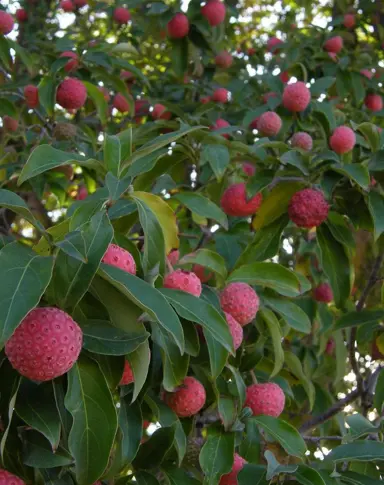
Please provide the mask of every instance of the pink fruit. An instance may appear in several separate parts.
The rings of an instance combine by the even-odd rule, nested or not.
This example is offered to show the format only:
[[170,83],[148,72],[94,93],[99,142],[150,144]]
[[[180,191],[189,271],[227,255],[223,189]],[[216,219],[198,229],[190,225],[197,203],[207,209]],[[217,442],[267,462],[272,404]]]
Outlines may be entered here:
[[237,183],[239,184],[234,184],[227,188],[223,194],[221,200],[221,206],[224,212],[228,215],[239,217],[246,217],[256,213],[260,206],[262,201],[262,194],[258,192],[255,196],[248,200],[246,194],[246,188],[244,183]]
[[263,415],[272,416],[278,418],[284,409],[285,403],[285,395],[281,388],[276,383],[265,383],[263,384],[254,384],[246,388],[246,394],[245,407],[249,407],[251,409],[254,416]]
[[327,283],[322,283],[314,289],[314,299],[319,302],[321,302],[330,303],[333,299],[333,293],[331,288],[329,284]]
[[164,287],[166,288],[177,289],[191,294],[197,297],[201,295],[202,288],[200,279],[192,272],[180,269],[177,269],[167,275],[164,279]]
[[220,480],[219,485],[238,485],[238,480],[237,478],[238,474],[247,462],[241,456],[236,453],[234,455],[234,460],[231,472],[228,473],[222,476]]
[[354,27],[355,25],[355,15],[350,13],[344,15],[343,24],[347,29],[350,29]]
[[362,69],[360,72],[360,74],[364,76],[368,79],[372,79],[373,75],[374,75],[373,72],[367,69]]
[[232,55],[227,51],[221,51],[215,58],[215,64],[219,67],[224,68],[228,68],[232,65],[233,61]]
[[77,200],[85,200],[88,195],[88,191],[86,187],[85,186],[81,186],[78,191],[78,193],[76,199]]
[[248,162],[244,162],[242,165],[243,172],[247,175],[249,176],[253,176],[255,174],[256,170],[255,166],[252,164]]
[[30,108],[34,108],[38,106],[39,102],[39,96],[38,89],[36,86],[32,85],[28,85],[24,87],[24,94],[27,106]]
[[209,0],[201,9],[201,13],[208,21],[211,26],[217,26],[225,20],[226,13],[226,9],[225,4],[217,0]]
[[12,16],[6,12],[2,10],[0,10],[0,34],[6,35],[10,33],[13,30],[14,26],[14,21]]
[[309,104],[311,99],[311,94],[309,90],[306,86],[304,82],[297,82],[286,86],[283,93],[283,103],[284,107],[290,111],[295,112],[300,112],[305,110]]
[[214,102],[223,103],[227,103],[229,99],[228,100],[229,91],[224,88],[219,88],[215,90],[213,94],[212,99]]
[[351,151],[354,147],[356,142],[356,138],[355,134],[352,129],[346,126],[340,126],[335,129],[332,134],[329,141],[330,146],[335,152],[339,154],[343,154]]
[[60,5],[60,6],[64,11],[65,12],[73,12],[75,8],[73,3],[72,0],[61,0]]
[[3,124],[5,131],[12,132],[13,132],[17,131],[19,124],[18,120],[15,119],[9,116],[5,115],[3,118]]
[[374,94],[368,94],[365,99],[364,102],[366,107],[370,110],[375,112],[377,111],[381,111],[383,108],[383,103],[382,98],[380,95]]
[[[220,129],[229,127],[231,125],[225,120],[220,118],[218,119],[217,119],[213,126],[209,127],[211,131],[215,131]],[[222,134],[223,137],[228,139],[229,138],[229,134]]]
[[259,297],[250,285],[240,282],[234,282],[225,287],[220,296],[220,304],[224,312],[228,313],[242,326],[249,324],[256,316],[259,306]]
[[109,244],[109,245],[102,259],[103,263],[114,266],[134,275],[136,274],[136,264],[134,259],[130,252],[126,250],[115,244]]
[[183,38],[188,35],[189,29],[189,22],[188,18],[185,14],[181,13],[176,13],[172,19],[168,22],[167,26],[168,36],[171,38],[176,39]]
[[130,108],[129,103],[125,96],[121,93],[117,93],[114,98],[113,101],[113,107],[117,109],[119,112],[124,113],[129,112]]
[[127,385],[134,382],[134,377],[132,369],[128,360],[125,360],[124,370],[119,384],[120,386],[125,385]]
[[194,272],[201,282],[201,283],[205,283],[209,281],[213,275],[213,273],[208,270],[203,266],[198,264],[194,264],[192,268],[193,274]]
[[116,22],[121,25],[128,23],[131,17],[129,10],[123,7],[116,7],[113,13],[113,17]]
[[276,136],[279,132],[282,126],[282,121],[279,115],[271,111],[267,111],[260,116],[258,123],[258,130],[263,134],[267,136]]
[[0,485],[25,485],[25,482],[20,478],[3,469],[0,469]]
[[151,113],[151,115],[154,120],[158,120],[162,119],[163,120],[168,120],[172,117],[172,113],[166,110],[168,109],[164,106],[165,105],[160,104],[155,104]]
[[298,132],[293,135],[291,139],[291,143],[292,147],[299,148],[306,151],[310,151],[311,150],[313,146],[313,142],[312,137],[308,134],[304,132]]
[[18,9],[17,8],[15,16],[18,22],[21,23],[26,22],[28,19],[28,14],[26,10],[22,8]]
[[169,262],[172,266],[176,265],[178,262],[180,257],[180,253],[179,250],[172,250],[168,255],[167,257]]
[[206,398],[206,393],[204,387],[198,380],[193,377],[187,376],[184,380],[180,387],[177,388],[175,392],[171,393],[170,392],[165,394],[165,402],[175,413],[178,417],[189,417],[195,415],[202,409],[205,404]]
[[235,350],[237,350],[240,346],[243,340],[243,329],[241,325],[228,313],[224,312],[229,328],[232,337]]
[[87,91],[85,86],[80,80],[73,78],[67,78],[63,81],[62,81],[57,90],[56,96],[56,100],[59,105],[66,109],[71,110],[76,110],[80,108],[84,105],[87,98]]
[[67,72],[73,71],[77,69],[79,67],[79,63],[78,56],[75,52],[71,51],[64,51],[60,56],[60,58],[68,58],[72,59],[70,60],[65,64],[64,69]]
[[66,313],[57,307],[34,308],[24,319],[7,342],[5,346],[5,352],[12,366],[22,375],[32,380],[39,381],[48,381],[68,372],[77,360],[82,346],[82,331],[75,321]]
[[341,36],[336,36],[329,38],[324,44],[324,49],[328,52],[332,52],[336,54],[337,54],[342,50],[343,46],[343,40]]
[[276,37],[273,37],[269,39],[267,43],[267,49],[269,52],[278,53],[279,51],[280,50],[275,47],[283,43],[281,40]]
[[298,227],[309,228],[316,227],[326,220],[328,216],[329,206],[321,192],[314,189],[308,188],[299,191],[294,194],[289,203],[288,212],[289,217]]

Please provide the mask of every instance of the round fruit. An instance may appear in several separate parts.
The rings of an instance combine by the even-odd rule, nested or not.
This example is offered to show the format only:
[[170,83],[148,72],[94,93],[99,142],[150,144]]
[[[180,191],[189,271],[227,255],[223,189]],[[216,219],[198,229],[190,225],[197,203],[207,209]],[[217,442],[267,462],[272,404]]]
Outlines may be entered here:
[[128,360],[125,360],[125,362],[123,374],[121,379],[119,383],[120,386],[130,384],[134,382],[134,375],[132,369]]
[[237,183],[239,184],[234,184],[227,188],[223,194],[221,200],[221,206],[224,212],[228,215],[239,217],[246,217],[256,213],[260,206],[262,201],[262,194],[258,193],[253,197],[247,201],[246,188],[244,183]]
[[310,151],[311,150],[313,146],[313,142],[312,137],[308,134],[304,132],[298,132],[293,135],[291,139],[291,143],[292,147],[299,148],[306,151]]
[[119,24],[122,25],[128,23],[131,17],[129,10],[123,7],[117,7],[114,11],[113,16],[114,20]]
[[231,283],[225,287],[220,296],[220,304],[224,312],[228,313],[242,326],[249,324],[256,316],[259,306],[259,297],[252,287],[245,283],[239,282]]
[[66,313],[57,307],[34,308],[24,319],[7,342],[5,346],[5,352],[12,366],[22,375],[32,380],[39,381],[48,381],[66,373],[76,362],[80,353],[82,345],[82,331],[75,321]]
[[28,14],[26,10],[22,8],[18,9],[17,8],[15,16],[18,22],[21,23],[26,22],[28,19]]
[[343,46],[343,40],[341,36],[334,36],[327,40],[324,44],[324,49],[328,52],[329,52],[337,54],[342,50]]
[[285,403],[285,395],[281,388],[276,383],[265,383],[263,384],[254,384],[246,388],[246,398],[244,406],[250,408],[254,416],[262,415],[272,416],[278,418],[284,409]]
[[75,52],[71,51],[64,51],[60,56],[60,58],[69,58],[70,60],[65,64],[64,69],[67,72],[73,71],[77,69],[79,66],[78,56]]
[[136,264],[134,259],[130,252],[126,250],[115,244],[109,244],[109,245],[102,259],[103,263],[114,266],[122,270],[135,275],[136,273]]
[[267,111],[260,116],[258,123],[258,130],[263,134],[267,136],[276,136],[279,132],[282,126],[282,121],[279,115],[271,111]]
[[221,51],[215,58],[215,63],[218,67],[223,68],[229,68],[232,64],[233,62],[233,58],[231,54],[227,51]]
[[173,250],[168,254],[167,258],[170,264],[173,266],[177,264],[179,260],[180,256],[180,254],[179,250]]
[[155,104],[151,113],[152,118],[156,120],[160,120],[160,119],[164,120],[168,120],[171,118],[172,114],[171,112],[167,111],[167,109],[164,105],[160,104]]
[[0,469],[0,485],[25,485],[25,482],[20,478],[3,469]]
[[326,220],[328,215],[329,206],[321,192],[315,189],[307,188],[295,193],[291,199],[289,204],[288,211],[289,218],[299,227],[308,228],[316,227]]
[[73,78],[67,78],[63,81],[62,81],[57,90],[56,96],[56,100],[59,105],[66,109],[72,110],[76,110],[80,108],[84,105],[87,98],[87,91],[85,86],[80,80]]
[[354,27],[355,25],[355,15],[350,13],[344,15],[343,24],[347,29],[350,29]]
[[32,85],[28,85],[24,87],[24,94],[27,106],[30,108],[34,108],[38,106],[39,102],[39,96],[38,89],[36,86]]
[[200,382],[193,377],[186,376],[181,386],[177,388],[175,392],[171,393],[166,393],[165,397],[165,401],[169,407],[173,410],[178,417],[189,417],[195,415],[202,409],[205,404],[206,398],[206,393],[204,388]]
[[0,10],[0,34],[6,35],[10,33],[13,30],[14,26],[14,21],[12,16],[6,12],[2,10]]
[[319,302],[321,302],[330,303],[333,299],[333,293],[331,288],[329,284],[327,283],[322,283],[314,289],[314,299]]
[[295,112],[300,112],[305,110],[309,104],[311,99],[311,94],[304,82],[297,82],[286,86],[283,93],[283,103],[284,107],[290,111]]
[[235,351],[239,348],[243,340],[243,329],[241,325],[228,313],[224,312],[229,328],[233,341]]
[[217,26],[225,20],[226,12],[226,8],[224,4],[218,0],[209,0],[201,9],[201,13],[208,21],[211,26]]
[[275,47],[283,43],[281,40],[276,37],[273,37],[269,39],[267,43],[267,49],[269,52],[278,53],[279,51],[280,50]]
[[60,6],[64,11],[65,12],[73,12],[75,8],[73,3],[72,0],[61,0],[60,5]]
[[188,18],[185,14],[181,13],[176,13],[174,17],[168,22],[167,27],[168,34],[170,38],[176,39],[183,38],[188,35],[189,29],[189,22]]
[[119,112],[124,113],[128,112],[130,110],[129,103],[125,96],[121,93],[117,93],[114,98],[113,101],[113,107],[117,109]]
[[252,164],[248,162],[244,162],[242,165],[242,169],[245,174],[249,176],[253,176],[255,174],[256,170],[255,166]]
[[[215,131],[220,129],[229,127],[231,125],[225,120],[220,118],[216,120],[216,122],[210,128],[211,131]],[[221,136],[228,139],[229,138],[229,134],[222,134]]]
[[15,119],[9,116],[5,115],[3,118],[3,124],[5,131],[12,132],[13,132],[17,131],[19,124],[18,120]]
[[180,269],[178,269],[165,276],[164,281],[164,287],[166,288],[177,289],[191,294],[197,297],[201,295],[202,288],[200,279],[196,275],[195,273]]
[[331,148],[338,154],[342,154],[346,153],[350,151],[354,148],[356,142],[356,138],[355,134],[352,129],[346,126],[341,126],[336,128],[330,138],[329,143]]
[[369,110],[374,111],[381,111],[383,108],[383,103],[382,98],[380,95],[374,94],[368,94],[365,99],[364,101],[365,105]]
[[219,88],[215,90],[213,94],[212,99],[214,102],[223,103],[227,103],[229,99],[228,100],[229,91],[224,88]]
[[231,471],[227,474],[223,475],[220,480],[219,485],[238,485],[238,480],[237,478],[238,474],[247,462],[241,456],[236,453],[234,455],[234,460],[233,465]]

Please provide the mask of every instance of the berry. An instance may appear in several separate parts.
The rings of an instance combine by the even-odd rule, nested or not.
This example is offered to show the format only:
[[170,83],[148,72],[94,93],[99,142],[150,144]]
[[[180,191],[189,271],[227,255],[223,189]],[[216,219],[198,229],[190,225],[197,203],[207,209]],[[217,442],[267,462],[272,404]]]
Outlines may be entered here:
[[5,115],[3,118],[3,124],[5,131],[12,132],[13,132],[17,131],[19,123],[18,120],[15,119],[9,116]]
[[283,103],[284,107],[290,111],[295,112],[300,112],[305,110],[309,104],[311,99],[311,95],[309,90],[306,86],[304,82],[298,82],[289,85],[285,87],[283,94]]
[[248,200],[246,194],[246,188],[244,183],[237,183],[239,184],[234,184],[227,188],[224,192],[221,199],[221,206],[224,212],[228,215],[239,217],[246,217],[256,213],[260,206],[262,201],[262,194],[258,192],[255,196]]
[[334,53],[337,54],[342,50],[343,46],[343,40],[341,36],[336,36],[329,38],[324,44],[324,49],[328,52]]
[[205,96],[201,98],[200,97],[200,101],[202,104],[206,104],[210,102],[211,101],[211,97],[209,96]]
[[209,281],[213,275],[211,271],[210,273],[204,266],[198,264],[194,264],[192,268],[192,270],[200,280],[202,282],[200,283],[205,283]]
[[328,339],[325,350],[325,353],[328,355],[333,355],[333,354],[335,350],[336,344],[334,339],[333,338],[329,338],[331,339]]
[[64,69],[67,72],[73,71],[77,69],[79,66],[78,56],[75,52],[71,51],[64,51],[60,56],[60,58],[68,58],[72,59],[70,60],[65,64]]
[[168,120],[171,118],[172,114],[171,112],[167,111],[166,107],[164,105],[160,104],[155,104],[151,113],[152,118],[156,120],[160,120],[160,119],[164,120]]
[[314,289],[314,299],[319,302],[330,303],[333,299],[333,293],[331,288],[329,284],[327,283],[322,283]]
[[76,195],[76,200],[83,200],[87,198],[88,196],[88,191],[86,187],[85,186],[81,186],[78,190],[77,197]]
[[177,264],[179,260],[180,256],[180,254],[179,250],[173,250],[168,254],[167,258],[169,263],[173,266]]
[[75,5],[76,5],[77,8],[79,8],[83,7],[88,4],[88,1],[86,0],[73,0]]
[[343,25],[348,29],[350,29],[354,27],[355,25],[355,18],[354,14],[345,14],[344,17],[343,21]]
[[87,98],[87,91],[85,86],[80,80],[73,78],[67,78],[63,81],[62,81],[57,90],[56,96],[56,100],[59,105],[66,109],[72,110],[76,110],[80,108],[84,105]]
[[171,393],[166,393],[165,397],[165,401],[169,407],[173,410],[178,417],[189,417],[195,415],[202,409],[205,404],[206,398],[206,393],[202,384],[193,377],[186,376],[181,386],[177,388],[175,392]]
[[130,109],[128,100],[126,98],[123,94],[119,93],[117,93],[114,98],[113,101],[113,107],[117,109],[119,112],[124,113],[129,112]]
[[259,298],[256,292],[248,284],[240,282],[234,282],[236,283],[231,283],[225,287],[220,296],[220,304],[224,312],[228,313],[242,326],[249,324],[255,317],[259,308]]
[[182,13],[176,13],[174,17],[168,22],[167,26],[168,36],[171,38],[176,39],[183,38],[188,35],[189,29],[189,21],[186,15]]
[[250,123],[249,128],[252,130],[258,130],[258,126],[260,118],[260,117],[261,116],[257,117]]
[[322,192],[314,189],[309,188],[296,192],[291,198],[288,209],[289,218],[299,227],[308,228],[316,227],[326,220],[328,215],[329,207],[322,193]]
[[329,142],[331,149],[338,154],[342,154],[346,153],[350,151],[354,148],[356,142],[356,138],[355,134],[352,129],[346,126],[338,126],[333,132],[330,138]]
[[253,384],[246,389],[246,394],[245,407],[249,407],[251,409],[254,416],[262,415],[272,416],[278,418],[284,409],[285,401],[285,395],[281,388],[276,383],[265,383],[263,384]]
[[[216,120],[216,122],[210,128],[211,131],[215,131],[220,129],[229,127],[231,125],[225,120],[220,118]],[[228,139],[229,138],[229,134],[222,134],[221,136]]]
[[209,0],[201,9],[201,13],[207,20],[211,26],[216,26],[220,24],[225,20],[226,12],[226,8],[224,4],[218,0]]
[[134,74],[132,72],[125,70],[123,70],[120,75],[120,78],[127,83],[129,83],[134,82],[135,78]]
[[227,103],[228,101],[228,97],[229,91],[224,88],[219,88],[215,90],[213,94],[212,99],[214,102],[223,103]]
[[15,16],[17,20],[19,23],[26,22],[28,19],[28,14],[26,10],[22,8],[21,9],[17,9],[16,12]]
[[368,79],[371,80],[374,74],[373,73],[373,72],[367,69],[364,69],[360,71],[360,74],[364,76]]
[[13,30],[14,26],[14,21],[12,16],[6,12],[2,10],[0,10],[0,34],[6,35],[10,33]]
[[313,142],[312,137],[308,134],[304,132],[298,132],[293,135],[291,139],[291,143],[292,147],[299,148],[306,151],[310,151],[311,150],[313,146]]
[[376,111],[381,111],[383,108],[383,103],[382,98],[380,95],[374,94],[368,94],[365,99],[364,102],[366,107],[370,110],[375,112]]
[[64,11],[65,12],[73,12],[75,8],[73,3],[72,0],[61,0],[60,5],[60,6]]
[[39,96],[38,89],[36,86],[32,85],[28,85],[24,87],[24,94],[27,106],[30,108],[34,108],[38,106],[39,102]]
[[120,25],[127,24],[131,17],[129,10],[123,7],[117,7],[114,11],[113,16],[114,20]]
[[71,125],[73,124],[62,122],[60,122],[56,124],[56,125],[53,132],[54,137],[58,140],[70,140],[74,138],[77,134],[77,129],[76,125]]
[[232,55],[227,51],[221,51],[215,58],[215,64],[219,67],[224,68],[228,68],[232,65],[233,61]]
[[267,111],[260,116],[258,123],[258,130],[262,133],[267,136],[274,136],[278,134],[282,126],[282,121],[279,115],[278,116],[275,112]]
[[228,324],[230,332],[232,336],[234,347],[236,351],[240,346],[243,340],[243,329],[241,325],[228,313],[224,311],[226,319],[226,320]]
[[247,462],[241,456],[236,453],[234,455],[234,460],[232,468],[230,472],[222,476],[220,480],[219,485],[238,485],[238,481],[237,478],[238,474]]
[[290,78],[289,73],[286,71],[282,72],[281,72],[279,76],[281,81],[285,84],[288,83],[288,82]]
[[75,321],[66,313],[58,308],[48,307],[32,309],[20,324],[5,345],[5,352],[12,366],[22,375],[32,380],[39,381],[47,381],[67,373],[77,360],[82,346],[82,331]]
[[164,279],[164,287],[166,288],[177,289],[191,294],[197,297],[201,295],[202,288],[200,279],[196,275],[195,273],[180,269],[177,269],[167,275]]
[[108,89],[105,87],[100,86],[99,88],[98,86],[99,91],[103,94],[105,101],[109,102],[110,100],[110,95]]
[[25,485],[25,482],[20,478],[3,469],[0,469],[0,485]]
[[134,375],[132,369],[128,360],[125,360],[125,362],[123,374],[119,383],[120,386],[130,384],[134,382]]
[[269,39],[267,43],[267,48],[268,52],[278,53],[279,51],[280,50],[275,47],[283,43],[281,40],[276,37],[273,37]]
[[126,250],[115,244],[109,244],[109,245],[102,259],[103,263],[114,266],[122,270],[135,275],[136,273],[136,264],[134,259],[130,252]]
[[256,169],[253,164],[252,164],[248,162],[244,162],[242,165],[242,169],[245,174],[249,176],[253,176],[255,174],[256,170]]

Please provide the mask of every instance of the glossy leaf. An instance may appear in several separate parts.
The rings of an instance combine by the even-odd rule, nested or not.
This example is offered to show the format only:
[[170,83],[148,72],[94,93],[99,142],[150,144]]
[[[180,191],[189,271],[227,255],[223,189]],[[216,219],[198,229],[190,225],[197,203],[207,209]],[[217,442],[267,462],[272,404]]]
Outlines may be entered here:
[[305,373],[299,358],[293,353],[288,351],[284,351],[284,357],[285,363],[294,376],[298,379],[300,383],[303,387],[308,397],[310,410],[312,409],[314,404],[315,394],[315,389],[313,383]]
[[384,443],[375,441],[363,440],[359,441],[354,441],[353,443],[343,444],[332,449],[330,453],[326,456],[325,460],[334,462],[355,461],[367,461],[384,460]]
[[189,210],[198,215],[205,218],[212,219],[217,222],[221,225],[226,229],[228,228],[228,222],[227,217],[223,211],[215,204],[211,201],[203,196],[199,194],[190,192],[183,192],[174,196],[180,203],[186,206]]
[[133,464],[136,469],[150,469],[160,465],[163,461],[167,453],[173,445],[175,437],[175,431],[174,427],[158,428],[150,438],[141,446]]
[[384,318],[384,309],[366,309],[356,313],[356,311],[345,314],[336,321],[334,328],[337,329],[342,329],[356,326],[368,323],[372,324],[381,320]]
[[221,180],[224,174],[226,169],[230,162],[230,155],[227,147],[223,145],[204,144],[200,156],[200,164],[209,163],[209,164],[217,179],[217,180]]
[[121,154],[121,149],[120,140],[117,136],[113,135],[113,136],[106,134],[104,142],[104,162],[107,170],[112,173],[116,177],[118,177],[120,172]]
[[207,439],[200,453],[199,461],[202,469],[206,477],[206,481],[207,485],[211,485],[217,484],[218,479],[224,474],[230,471],[233,463],[234,449],[234,441],[235,437],[234,433],[212,433]]
[[271,376],[272,377],[279,373],[284,363],[284,352],[282,346],[282,336],[278,319],[272,311],[268,309],[263,309],[259,311],[260,316],[264,321],[267,327],[272,340],[273,349],[274,357],[274,366],[272,371]]
[[267,295],[263,297],[264,303],[281,316],[287,323],[291,327],[295,330],[303,333],[307,334],[311,332],[311,323],[309,318],[307,314],[297,305],[291,301],[286,299],[279,298]]
[[299,465],[297,470],[295,473],[295,477],[297,481],[303,485],[326,485],[326,484],[322,477],[317,470],[308,466],[304,465]]

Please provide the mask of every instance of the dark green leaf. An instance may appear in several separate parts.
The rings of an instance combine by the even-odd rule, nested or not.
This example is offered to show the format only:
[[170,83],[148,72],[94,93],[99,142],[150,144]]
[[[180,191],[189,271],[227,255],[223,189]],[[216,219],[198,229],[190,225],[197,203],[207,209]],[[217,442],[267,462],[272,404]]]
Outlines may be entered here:
[[384,369],[382,369],[378,377],[375,393],[374,398],[374,406],[379,414],[381,414],[383,408],[384,398]]
[[355,243],[351,229],[348,224],[345,218],[341,214],[331,211],[330,210],[326,224],[328,228],[331,232],[333,236],[337,241],[346,246],[353,249],[355,247]]
[[120,179],[116,177],[109,171],[106,176],[105,182],[109,192],[109,196],[110,200],[114,202],[118,200],[127,190],[132,180],[130,176],[126,176]]
[[245,422],[245,437],[241,443],[239,451],[241,455],[247,462],[252,463],[259,463],[260,459],[260,454],[262,445],[262,441],[257,422],[252,418],[248,418]]
[[147,339],[144,343],[139,346],[136,350],[132,352],[127,356],[134,375],[134,390],[132,400],[133,403],[139,394],[145,383],[148,373],[150,362],[150,356],[151,358],[149,344]]
[[173,39],[171,42],[172,47],[171,54],[172,67],[177,77],[182,77],[187,70],[188,66],[188,42],[186,37],[179,39]]
[[336,78],[328,76],[324,77],[323,77],[316,79],[316,81],[312,84],[311,85],[310,90],[312,95],[314,96],[318,96],[322,94],[325,94],[329,88],[333,85],[336,79]]
[[276,459],[274,455],[271,451],[267,450],[264,454],[265,459],[267,460],[267,468],[266,479],[269,481],[276,477],[277,477],[281,474],[294,473],[297,469],[299,465],[288,465],[280,464]]
[[325,460],[334,462],[355,461],[367,461],[384,460],[384,443],[375,441],[365,441],[355,441],[349,444],[343,444],[332,449],[332,450],[325,458]]
[[86,252],[85,241],[81,231],[74,231],[65,235],[64,239],[56,243],[56,246],[60,248],[64,253],[73,258],[85,263],[87,262],[86,257]]
[[330,168],[335,171],[344,175],[355,182],[364,189],[368,190],[370,183],[370,179],[369,172],[366,166],[360,164],[354,163],[352,164],[334,165]]
[[218,181],[220,181],[225,173],[226,169],[230,162],[230,155],[227,147],[223,145],[204,144],[201,152],[200,159],[200,164],[209,163]]
[[55,102],[56,92],[56,87],[54,78],[51,76],[45,76],[40,82],[38,86],[39,98],[39,102],[43,107],[50,118],[53,115]]
[[380,134],[378,130],[378,127],[372,123],[364,122],[357,126],[356,130],[360,131],[369,144],[372,151],[373,152],[375,152],[379,150],[380,146]]
[[298,469],[295,473],[296,480],[303,485],[326,485],[322,477],[317,470],[308,466],[304,465],[298,465]]
[[289,326],[298,331],[307,334],[311,332],[311,323],[309,318],[307,314],[297,305],[291,301],[286,299],[279,298],[271,296],[264,296],[263,299],[264,303],[282,316]]
[[138,485],[160,485],[160,483],[155,476],[149,473],[150,472],[141,471],[137,473],[135,473],[135,478]]
[[282,155],[280,158],[281,162],[284,164],[292,165],[293,166],[300,170],[304,175],[308,175],[308,162],[307,157],[306,157],[300,152],[296,150],[290,150]]
[[309,405],[310,409],[312,409],[314,404],[315,396],[315,390],[314,386],[312,382],[305,373],[301,362],[299,358],[293,353],[289,351],[284,351],[284,360],[286,365],[292,374],[298,379],[300,383],[303,387],[308,397]]
[[163,461],[167,453],[173,445],[175,438],[175,427],[167,427],[158,429],[154,432],[150,439],[140,446],[139,451],[133,463],[135,469],[150,469],[159,466]]
[[384,197],[379,193],[374,191],[370,191],[368,198],[368,205],[371,216],[373,221],[374,227],[374,232],[375,240],[377,240],[384,231]]
[[26,439],[23,457],[23,462],[28,466],[35,468],[43,468],[47,469],[51,468],[68,466],[72,464],[74,460],[72,456],[67,451],[60,447],[54,452],[51,450],[48,441],[42,436],[37,433],[29,431],[26,436]]
[[346,421],[349,427],[346,437],[346,441],[353,441],[362,436],[373,433],[374,434],[378,432],[379,428],[375,427],[370,421],[359,413],[355,413],[346,417]]
[[184,192],[178,194],[174,196],[180,203],[184,205],[190,210],[200,216],[203,217],[214,220],[220,224],[226,229],[228,228],[228,224],[227,217],[221,209],[215,204],[208,199],[201,195],[196,193],[190,192]]
[[284,363],[284,354],[282,346],[282,335],[278,319],[272,311],[268,309],[263,309],[259,311],[259,316],[263,319],[268,329],[272,341],[274,356],[274,366],[272,371],[271,376],[272,377],[279,373]]
[[338,319],[334,327],[336,329],[341,329],[351,327],[368,323],[373,323],[382,320],[384,317],[384,309],[369,309],[358,312],[350,312],[344,315]]
[[218,377],[221,373],[227,361],[228,357],[228,352],[219,341],[215,339],[215,338],[209,330],[205,328],[203,331],[206,342],[208,349],[209,356],[210,362],[211,374],[214,379]]
[[140,405],[137,401],[131,404],[127,403],[126,398],[120,400],[121,405],[118,419],[120,428],[122,435],[120,446],[118,447],[117,454],[119,455],[120,463],[124,465],[131,463],[135,457],[139,448],[143,433],[143,428],[141,410]]
[[269,483],[266,479],[266,470],[265,466],[252,464],[246,464],[240,471],[238,475],[238,485],[266,485]]
[[117,136],[113,135],[109,135],[105,134],[104,147],[104,161],[106,169],[110,172],[116,177],[118,177],[120,172],[121,154],[121,149],[120,140]]
[[235,433],[211,433],[208,437],[200,453],[199,461],[206,478],[205,483],[208,485],[216,485],[220,477],[224,474],[229,472],[233,464]]
[[178,265],[191,264],[198,264],[205,267],[209,270],[213,271],[219,275],[224,279],[226,278],[227,272],[224,259],[216,252],[212,251],[208,249],[200,249],[185,256],[180,260],[179,259]]
[[108,113],[108,104],[104,97],[104,95],[97,86],[93,84],[86,81],[82,81],[86,87],[88,96],[91,98],[96,108],[98,117],[102,125],[104,125],[107,123]]

